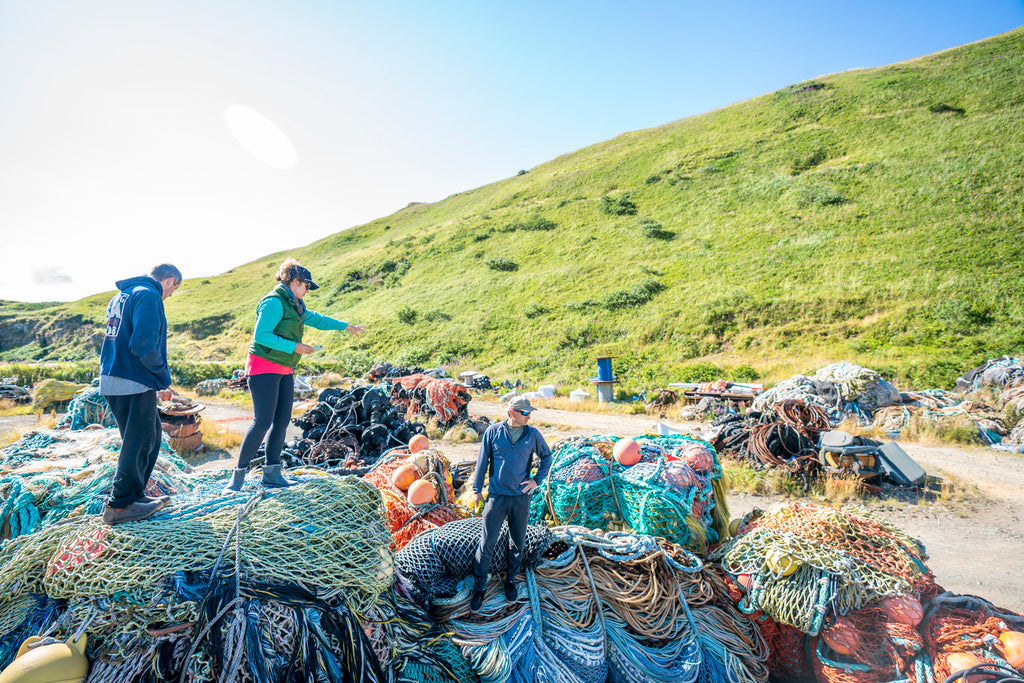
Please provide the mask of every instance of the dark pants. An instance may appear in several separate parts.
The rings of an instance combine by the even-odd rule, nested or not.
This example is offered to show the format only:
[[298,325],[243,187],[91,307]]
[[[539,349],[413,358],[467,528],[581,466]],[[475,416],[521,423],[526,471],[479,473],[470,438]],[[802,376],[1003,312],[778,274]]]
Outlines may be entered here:
[[108,505],[113,508],[125,508],[142,498],[147,483],[158,458],[161,442],[162,431],[157,406],[156,391],[150,390],[137,394],[118,396],[104,396],[115,418],[122,440],[112,492],[108,500]]
[[500,535],[503,522],[508,521],[509,541],[506,581],[513,581],[520,569],[524,552],[531,496],[527,495],[508,496],[489,494],[483,511],[484,531],[474,559],[475,590],[485,589],[488,574],[493,558],[495,546]]
[[254,420],[241,445],[237,468],[247,468],[257,451],[265,436],[267,436],[266,452],[266,464],[271,465],[279,464],[292,409],[294,388],[294,375],[267,373],[248,376],[247,381],[253,404]]

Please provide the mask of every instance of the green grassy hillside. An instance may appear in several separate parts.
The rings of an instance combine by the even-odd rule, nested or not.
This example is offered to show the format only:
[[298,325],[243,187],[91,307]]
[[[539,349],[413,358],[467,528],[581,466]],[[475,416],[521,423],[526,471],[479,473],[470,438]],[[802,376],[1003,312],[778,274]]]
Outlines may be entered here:
[[[493,375],[580,383],[595,373],[595,357],[616,355],[615,368],[630,388],[695,377],[703,372],[779,378],[837,360],[853,360],[919,386],[939,386],[990,356],[1024,353],[1022,292],[1024,220],[1024,29],[897,65],[825,76],[696,117],[625,135],[566,155],[513,177],[430,204],[414,204],[392,215],[287,252],[309,266],[322,287],[307,300],[313,309],[368,326],[360,341],[349,335],[311,335],[332,357],[353,361],[379,359],[423,365],[460,361]],[[251,332],[255,305],[285,254],[273,254],[210,279],[189,280],[167,304],[175,356],[240,360]],[[109,293],[53,307],[0,304],[0,346],[6,359],[89,355],[90,328],[71,335],[75,320],[99,322]],[[628,98],[628,82],[609,90]]]

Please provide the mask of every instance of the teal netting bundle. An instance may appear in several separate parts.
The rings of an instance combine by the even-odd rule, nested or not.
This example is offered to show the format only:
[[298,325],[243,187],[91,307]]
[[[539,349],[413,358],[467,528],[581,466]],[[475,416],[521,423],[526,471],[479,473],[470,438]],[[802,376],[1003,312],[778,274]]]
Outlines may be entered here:
[[79,430],[95,423],[107,428],[117,427],[116,421],[105,398],[101,395],[97,386],[88,389],[77,395],[71,402],[65,415],[58,424],[57,428],[69,428],[73,430]]
[[534,493],[531,502],[531,522],[578,525],[601,529],[628,528],[639,533],[660,536],[692,550],[702,551],[722,536],[725,524],[721,518],[724,496],[718,484],[722,471],[713,447],[706,442],[684,435],[635,438],[641,449],[641,460],[628,468],[612,459],[612,448],[619,437],[609,436],[577,437],[557,443],[552,452],[553,461],[550,475]]

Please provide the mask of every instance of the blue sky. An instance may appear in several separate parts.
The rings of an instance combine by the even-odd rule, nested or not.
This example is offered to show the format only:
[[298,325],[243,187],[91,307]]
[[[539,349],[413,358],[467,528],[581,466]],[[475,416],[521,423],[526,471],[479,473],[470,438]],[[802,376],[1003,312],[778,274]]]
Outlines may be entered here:
[[513,175],[568,152],[618,135],[712,110],[823,74],[894,63],[989,37],[1024,25],[1024,0],[829,3],[813,2],[517,2],[289,2],[0,0],[0,239],[6,259],[0,274],[0,300],[69,300],[113,288],[113,282],[169,260],[190,277],[213,275],[269,253],[286,250],[396,211],[412,201],[432,201]]

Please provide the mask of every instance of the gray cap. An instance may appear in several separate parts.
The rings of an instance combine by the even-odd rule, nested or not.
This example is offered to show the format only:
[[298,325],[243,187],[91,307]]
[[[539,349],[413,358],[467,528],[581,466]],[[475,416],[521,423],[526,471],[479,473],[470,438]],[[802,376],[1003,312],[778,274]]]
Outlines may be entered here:
[[535,409],[526,397],[522,396],[515,396],[509,402],[509,410],[515,410],[529,413],[534,411]]

